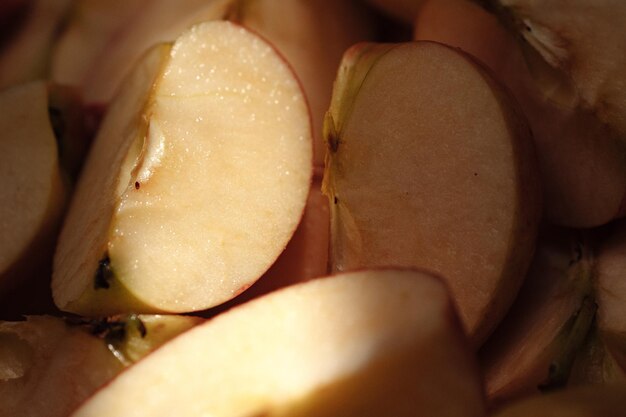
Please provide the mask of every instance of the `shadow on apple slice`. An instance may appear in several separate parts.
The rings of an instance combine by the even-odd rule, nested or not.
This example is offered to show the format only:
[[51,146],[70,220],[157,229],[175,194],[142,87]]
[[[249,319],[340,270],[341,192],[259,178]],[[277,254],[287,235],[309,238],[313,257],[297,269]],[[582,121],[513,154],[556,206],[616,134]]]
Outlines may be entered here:
[[589,246],[582,241],[575,231],[545,228],[541,235],[531,268],[515,302],[508,314],[480,352],[486,384],[486,392],[491,403],[498,404],[510,399],[535,392],[541,389],[548,390],[564,386],[569,378],[569,374],[579,348],[583,345],[592,325],[596,309],[593,299],[592,288],[593,260]]
[[312,144],[309,112],[300,86],[287,64],[270,45],[241,27],[227,22],[208,22],[186,32],[171,46],[157,46],[141,61],[110,108],[88,157],[63,229],[55,257],[52,286],[56,304],[63,310],[89,315],[106,315],[124,312],[185,312],[202,310],[227,301],[252,284],[274,263],[293,235],[304,210],[312,176]]
[[[317,415],[373,415],[414,416],[417,409],[425,415],[449,415],[484,416],[482,389],[473,355],[467,345],[445,285],[428,274],[406,270],[379,270],[355,272],[307,282],[280,290],[233,309],[182,335],[131,367],[81,406],[72,416],[121,416],[209,415],[214,416],[307,414],[310,409]],[[142,406],[127,407],[130,403]]]
[[513,302],[532,256],[541,209],[539,184],[530,133],[523,117],[504,90],[481,66],[468,56],[443,45],[429,41],[394,45],[363,44],[347,52],[339,72],[325,126],[328,149],[324,185],[331,206],[331,266],[336,271],[374,266],[395,265],[424,267],[438,272],[447,279],[464,325],[474,346],[480,346]]
[[626,417],[626,384],[599,384],[570,388],[562,391],[541,396],[534,396],[520,401],[509,406],[494,414],[493,417],[525,417],[530,416],[553,417]]
[[20,322],[0,322],[0,416],[32,416],[65,417],[100,386],[110,380],[127,366],[135,362],[172,338],[201,322],[198,318],[182,316],[146,316],[142,315],[101,321],[82,321],[80,326],[75,320],[65,322],[61,319],[47,316],[31,316]]

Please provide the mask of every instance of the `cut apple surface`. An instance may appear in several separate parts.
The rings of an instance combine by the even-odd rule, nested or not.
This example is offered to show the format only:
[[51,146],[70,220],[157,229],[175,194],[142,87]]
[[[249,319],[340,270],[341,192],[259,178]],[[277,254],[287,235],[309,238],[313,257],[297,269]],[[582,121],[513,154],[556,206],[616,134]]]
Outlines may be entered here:
[[0,129],[3,133],[0,143],[0,291],[23,280],[31,281],[39,274],[49,274],[54,244],[65,204],[65,189],[60,168],[57,143],[48,112],[48,88],[44,82],[35,82],[7,89],[0,96]]
[[60,319],[47,316],[32,316],[21,322],[0,322],[0,415],[28,417],[32,416],[65,417],[100,386],[111,379],[127,365],[134,362],[175,336],[199,323],[202,319],[182,316],[138,316],[131,319],[141,325],[141,334],[130,330],[134,325],[129,323],[129,318],[119,318],[115,321],[92,323],[81,326],[68,324]]
[[323,413],[314,415],[377,415],[414,416],[417,409],[425,415],[482,416],[484,412],[482,393],[475,363],[461,330],[445,287],[439,280],[421,272],[396,270],[358,272],[307,282],[278,291],[231,310],[173,340],[126,371],[86,402],[72,416],[121,416],[210,415],[214,416],[291,414],[310,407]]
[[543,387],[558,386],[568,383],[568,375],[577,352],[585,340],[595,313],[592,296],[593,262],[590,248],[581,242],[574,232],[561,229],[545,229],[540,235],[538,246],[528,274],[515,302],[498,328],[482,348],[480,354],[484,372],[487,395],[491,403],[501,403],[510,399],[537,392]]
[[447,279],[466,329],[475,346],[479,346],[506,312],[518,290],[532,256],[541,207],[534,155],[528,128],[517,109],[500,85],[469,57],[441,44],[418,42],[398,45],[362,45],[347,52],[339,72],[325,129],[329,149],[324,181],[325,193],[329,196],[331,211],[331,266],[338,271],[381,265],[419,266],[436,271]]
[[226,22],[212,22],[198,25],[182,35],[171,48],[162,45],[151,51],[128,79],[106,117],[86,163],[59,240],[52,283],[54,300],[62,310],[97,315],[131,311],[148,312],[201,310],[220,304],[247,288],[269,268],[286,246],[302,217],[312,176],[312,142],[308,108],[298,83],[286,63],[267,43],[239,26]]
[[536,146],[542,180],[544,215],[550,222],[564,226],[582,228],[593,227],[607,223],[619,215],[626,190],[626,153],[618,135],[602,122],[590,110],[563,108],[546,98],[525,58],[523,50],[518,41],[498,20],[497,16],[488,12],[470,0],[425,0],[416,17],[414,35],[416,40],[431,40],[460,48],[479,59],[493,71],[496,77],[511,89],[528,119]]

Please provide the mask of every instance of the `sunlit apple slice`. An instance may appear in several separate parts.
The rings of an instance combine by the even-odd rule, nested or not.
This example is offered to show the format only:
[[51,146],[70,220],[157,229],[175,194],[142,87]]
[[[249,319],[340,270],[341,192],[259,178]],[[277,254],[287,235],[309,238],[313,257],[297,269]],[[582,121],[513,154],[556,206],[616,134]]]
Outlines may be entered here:
[[526,417],[531,416],[554,417],[626,417],[626,384],[597,384],[571,388],[547,395],[530,397],[513,404],[494,414],[493,417]]
[[315,138],[314,146],[315,164],[323,167],[325,151],[322,136],[323,119],[330,102],[333,82],[344,51],[359,41],[373,40],[375,36],[375,28],[371,13],[357,1],[312,0],[293,0],[280,2],[273,0],[238,0],[233,2],[234,6],[229,19],[252,29],[268,39],[285,57],[291,64],[302,83],[310,105]]
[[181,36],[172,47],[162,46],[149,53],[125,84],[104,121],[85,166],[59,241],[52,284],[55,301],[61,309],[84,314],[110,314],[127,311],[150,312],[177,312],[207,309],[230,299],[257,280],[269,268],[284,249],[300,221],[307,198],[312,171],[312,140],[307,106],[298,83],[286,63],[267,43],[239,26],[224,21],[198,25]]
[[0,142],[0,293],[21,281],[28,281],[28,286],[33,286],[33,278],[49,275],[53,250],[66,199],[66,186],[62,179],[57,143],[49,115],[48,88],[44,82],[35,82],[5,90],[0,96],[0,130],[2,134]]
[[619,215],[626,190],[626,152],[617,134],[605,125],[590,110],[562,108],[546,98],[527,63],[517,38],[499,22],[497,17],[470,0],[425,0],[416,18],[414,35],[416,40],[431,40],[460,48],[476,57],[489,67],[499,79],[509,87],[521,105],[532,129],[541,173],[545,216],[551,222],[569,227],[586,228],[605,224]]
[[425,273],[398,270],[356,272],[307,282],[278,291],[231,310],[177,338],[130,368],[85,403],[73,416],[137,416],[195,415],[228,416],[291,414],[348,416],[365,415],[414,416],[417,409],[424,415],[482,416],[484,412],[480,383],[473,358],[463,336],[445,286],[440,281]]
[[71,0],[33,0],[32,4],[28,5],[25,16],[19,26],[7,41],[7,45],[0,49],[0,89],[45,77],[48,69],[49,54],[57,33],[70,7]]
[[429,42],[394,45],[363,44],[347,52],[336,82],[333,99],[325,127],[328,150],[324,184],[331,205],[331,265],[335,271],[382,265],[420,266],[435,270],[447,279],[466,329],[475,346],[480,345],[506,312],[519,288],[531,259],[541,207],[534,154],[528,128],[516,107],[498,83],[469,57],[443,45]]
[[100,386],[111,379],[128,365],[138,360],[175,336],[200,323],[201,319],[183,316],[145,316],[121,317],[113,321],[86,323],[80,326],[67,324],[61,319],[45,316],[32,316],[21,322],[0,322],[0,416],[32,416],[65,417]]
[[157,43],[174,41],[180,34],[191,26],[209,20],[221,19],[226,15],[233,0],[186,0],[182,2],[173,2],[169,0],[152,0],[139,7],[139,12],[127,22],[117,28],[113,35],[109,37],[98,58],[92,61],[90,68],[86,70],[82,81],[83,91],[83,97],[86,103],[107,103],[112,99],[124,78],[128,74],[139,57],[148,49]]
[[574,231],[560,229],[546,229],[540,236],[535,256],[527,277],[510,311],[480,352],[488,399],[494,404],[537,392],[542,388],[561,386],[568,382],[568,376],[577,352],[584,342],[594,317],[595,309],[592,298],[593,260],[589,246],[583,243]]

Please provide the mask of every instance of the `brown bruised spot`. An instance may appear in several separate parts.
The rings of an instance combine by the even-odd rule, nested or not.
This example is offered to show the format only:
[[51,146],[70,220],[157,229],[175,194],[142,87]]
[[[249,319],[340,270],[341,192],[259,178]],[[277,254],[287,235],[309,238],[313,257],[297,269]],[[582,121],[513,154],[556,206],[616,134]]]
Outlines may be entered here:
[[135,189],[138,190],[139,190],[141,186],[140,182],[136,181],[134,184]]

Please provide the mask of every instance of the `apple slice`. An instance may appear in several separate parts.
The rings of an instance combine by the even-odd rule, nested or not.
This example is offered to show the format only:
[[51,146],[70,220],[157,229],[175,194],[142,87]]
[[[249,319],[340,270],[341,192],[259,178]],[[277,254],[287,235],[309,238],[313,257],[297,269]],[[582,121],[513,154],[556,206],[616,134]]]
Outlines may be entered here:
[[626,417],[626,384],[599,384],[597,385],[590,385],[567,389],[562,391],[541,396],[535,396],[522,400],[507,407],[494,414],[493,417],[524,417],[531,416],[554,417]]
[[339,73],[325,127],[329,150],[323,186],[331,205],[331,266],[336,271],[383,265],[417,266],[435,270],[447,279],[466,329],[476,348],[484,341],[512,303],[531,259],[541,207],[535,161],[529,131],[521,115],[501,87],[480,66],[467,56],[440,44],[423,42],[392,45],[364,44],[347,52]]
[[440,281],[425,273],[406,270],[380,270],[355,272],[296,285],[273,293],[231,310],[173,340],[126,371],[86,402],[73,416],[121,416],[209,415],[213,416],[297,414],[310,409],[304,415],[373,415],[414,416],[417,409],[422,415],[483,416],[484,408],[480,382],[473,357],[466,344],[445,287]]
[[[130,321],[126,318],[119,318],[115,321],[91,323],[87,326],[68,325],[60,319],[47,316],[32,316],[21,322],[0,322],[0,416],[32,416],[65,417],[100,386],[111,379],[125,367],[151,352],[166,341],[200,323],[202,319],[183,316],[135,316]],[[133,323],[140,323],[142,335],[138,334]]]
[[0,129],[3,133],[0,143],[0,214],[0,287],[0,293],[22,281],[27,281],[30,287],[39,276],[49,275],[54,244],[65,205],[66,189],[59,164],[58,148],[48,111],[48,89],[44,82],[34,82],[3,91],[0,95]]
[[294,0],[278,2],[274,0],[235,0],[229,19],[250,28],[268,39],[285,57],[291,64],[302,83],[310,105],[314,130],[314,161],[316,166],[323,166],[325,151],[322,135],[322,127],[325,113],[330,102],[333,82],[344,51],[359,41],[371,40],[375,38],[375,26],[372,14],[358,1],[312,0]]
[[623,52],[626,45],[626,32],[622,29],[626,16],[626,3],[613,0],[595,0],[592,5],[586,0],[498,0],[497,4],[505,21],[516,30],[544,61],[533,60],[535,73],[538,78],[545,80],[542,85],[544,93],[562,106],[571,108],[580,107],[593,110],[601,120],[614,128],[624,137],[626,133],[626,93],[623,88],[626,81],[626,56]]
[[574,386],[592,384],[619,383],[626,383],[626,369],[622,368],[617,362],[612,352],[610,352],[604,340],[600,335],[596,324],[595,323],[585,343],[579,350],[576,358],[573,364],[568,381],[568,386]]
[[64,18],[69,11],[71,0],[34,0],[32,5],[28,6],[27,14],[17,30],[12,35],[6,46],[0,50],[0,89],[45,77],[48,68],[49,52],[55,39],[56,34]]
[[583,243],[577,233],[561,229],[545,229],[540,236],[534,259],[525,282],[507,316],[480,351],[487,395],[491,404],[498,404],[516,397],[538,392],[541,387],[545,388],[565,385],[576,354],[585,341],[595,314],[592,296],[593,262],[589,245]]
[[56,251],[52,287],[56,304],[62,309],[87,315],[105,315],[128,311],[147,312],[182,312],[206,309],[226,301],[251,285],[274,263],[295,231],[304,209],[312,175],[312,141],[308,110],[300,86],[287,65],[269,44],[244,29],[229,22],[210,22],[196,26],[184,34],[170,47],[162,46],[152,50],[130,76],[107,115],[84,168]]
[[83,88],[83,97],[86,103],[109,103],[125,77],[129,72],[138,58],[148,49],[158,43],[175,41],[179,34],[195,24],[210,20],[221,19],[225,17],[233,0],[187,0],[183,2],[173,2],[169,0],[152,0],[143,6],[139,6],[139,11],[135,18],[119,26],[113,35],[109,37],[98,58],[92,62],[90,68],[85,72],[82,84]]
[[546,99],[525,60],[523,51],[514,35],[508,32],[495,16],[469,0],[425,0],[416,19],[414,35],[416,40],[431,40],[460,48],[476,57],[492,69],[497,77],[510,88],[521,105],[532,129],[537,151],[543,186],[544,216],[551,222],[568,227],[586,228],[605,224],[619,215],[626,191],[626,152],[617,134],[600,122],[594,114],[584,109],[563,109],[553,102]]

